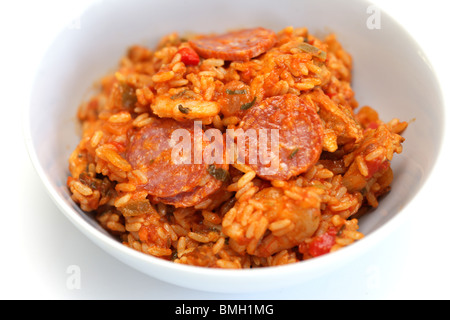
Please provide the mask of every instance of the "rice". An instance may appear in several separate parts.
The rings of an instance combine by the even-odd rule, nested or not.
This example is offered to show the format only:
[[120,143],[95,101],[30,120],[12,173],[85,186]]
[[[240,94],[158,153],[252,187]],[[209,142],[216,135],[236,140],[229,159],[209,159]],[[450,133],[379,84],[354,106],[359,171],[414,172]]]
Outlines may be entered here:
[[[310,34],[306,28],[287,27],[277,33],[274,45],[266,47],[264,53],[247,60],[229,61],[216,57],[198,57],[191,51],[193,37],[185,39],[174,33],[163,37],[155,49],[132,45],[121,60],[116,71],[102,79],[99,92],[80,105],[77,115],[82,126],[82,138],[69,159],[70,175],[66,181],[73,200],[85,211],[94,213],[99,224],[127,246],[137,251],[177,263],[213,268],[251,268],[268,267],[299,262],[339,250],[365,237],[359,231],[358,218],[371,208],[377,208],[380,197],[390,191],[393,178],[390,162],[402,149],[404,138],[400,135],[409,125],[395,118],[385,124],[370,106],[359,107],[351,86],[352,56],[344,50],[333,33],[321,40]],[[303,172],[286,179],[265,179],[248,163],[233,162],[220,168],[228,174],[219,183],[207,175],[182,192],[160,197],[149,194],[148,185],[158,179],[157,175],[149,176],[142,165],[138,166],[129,158],[140,131],[159,123],[159,119],[173,119],[178,122],[199,121],[203,130],[216,129],[222,134],[241,125],[247,112],[268,98],[295,94],[308,103],[320,119],[324,134],[320,157]],[[143,148],[148,151],[158,146],[154,143],[144,141]],[[165,181],[160,185],[176,183],[180,177],[174,174],[173,179]],[[206,195],[206,189],[216,185],[215,192]],[[188,199],[193,201],[187,205],[182,204]],[[155,159],[146,159],[150,164]]]

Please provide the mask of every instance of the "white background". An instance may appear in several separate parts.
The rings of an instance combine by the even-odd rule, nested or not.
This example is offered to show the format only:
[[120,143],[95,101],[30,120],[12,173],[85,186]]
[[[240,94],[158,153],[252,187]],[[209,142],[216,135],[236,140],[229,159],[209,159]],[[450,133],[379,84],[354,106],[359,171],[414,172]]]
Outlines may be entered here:
[[[27,105],[33,72],[48,45],[59,30],[80,13],[89,1],[0,1],[0,107],[3,113],[0,119],[1,140],[0,229],[0,299],[450,299],[450,210],[448,206],[450,177],[447,165],[450,159],[449,145],[445,141],[440,160],[408,219],[398,230],[354,263],[336,270],[327,276],[305,283],[299,287],[282,289],[277,291],[235,295],[207,293],[185,289],[158,281],[132,269],[105,253],[78,231],[57,209],[45,191],[32,166],[25,148],[21,125],[22,111]],[[447,101],[449,101],[450,70],[448,41],[450,28],[450,1],[429,0],[425,1],[378,0],[373,2],[399,21],[419,42],[436,70]],[[81,273],[81,288],[72,289],[66,285],[68,268],[73,265],[79,266]]]

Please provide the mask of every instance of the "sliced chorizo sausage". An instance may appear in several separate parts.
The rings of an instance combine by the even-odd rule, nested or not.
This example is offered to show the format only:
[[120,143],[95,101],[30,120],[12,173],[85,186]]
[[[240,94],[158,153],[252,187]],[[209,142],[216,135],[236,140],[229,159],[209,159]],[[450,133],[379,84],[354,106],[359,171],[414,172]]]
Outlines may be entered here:
[[154,197],[153,200],[178,207],[188,207],[196,205],[205,200],[221,188],[224,184],[229,183],[230,178],[229,169],[229,165],[227,162],[227,151],[225,147],[226,141],[226,137],[223,135],[217,135],[214,139],[206,138],[205,147],[203,151],[203,159],[206,165],[206,167],[200,180],[194,188],[187,192],[183,192],[171,197]]
[[154,197],[153,200],[178,207],[189,207],[197,205],[212,195],[221,188],[224,184],[229,182],[229,165],[225,163],[221,164],[210,164],[205,171],[204,175],[197,186],[190,191],[186,192],[183,192],[171,197]]
[[197,205],[203,201],[215,192],[221,188],[223,181],[219,180],[208,174],[205,174],[202,180],[198,186],[194,187],[191,191],[183,192],[171,197],[164,197],[166,198],[156,197],[152,199],[155,201],[157,201],[177,207],[189,207]]
[[237,132],[237,144],[238,160],[247,164],[262,178],[269,180],[287,180],[292,177],[307,171],[319,158],[322,151],[323,132],[322,123],[311,100],[291,94],[270,97],[248,110],[238,127],[243,130]]
[[[203,142],[195,141],[202,144],[198,149],[194,149],[194,122],[193,121],[183,122],[178,122],[172,119],[161,119],[155,118],[151,123],[143,127],[138,131],[131,135],[129,146],[127,152],[127,158],[134,170],[138,169],[146,175],[148,182],[142,188],[146,190],[150,195],[161,197],[171,197],[183,192],[188,192],[195,188],[203,177],[208,165],[201,161],[196,165],[194,151],[203,149]],[[177,141],[172,141],[172,134],[179,129],[184,129],[179,133],[186,134],[186,143],[190,143],[190,150],[186,148],[181,156],[190,158],[181,161],[178,154],[174,151]]]
[[247,61],[264,53],[270,49],[275,44],[277,37],[274,31],[259,27],[258,28],[246,29],[231,32],[224,34],[211,36],[207,36],[196,39],[190,41],[190,44],[199,55],[204,58],[215,58],[230,61]]

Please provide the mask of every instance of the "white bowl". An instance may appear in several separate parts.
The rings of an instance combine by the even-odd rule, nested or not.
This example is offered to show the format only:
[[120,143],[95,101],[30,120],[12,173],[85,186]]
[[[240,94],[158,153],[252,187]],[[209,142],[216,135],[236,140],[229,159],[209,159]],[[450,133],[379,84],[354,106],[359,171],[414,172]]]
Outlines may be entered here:
[[[68,219],[96,244],[121,261],[155,278],[188,288],[219,292],[253,292],[291,286],[332,271],[338,266],[349,263],[383,238],[414,210],[411,204],[430,175],[440,151],[444,125],[444,107],[439,85],[431,67],[419,46],[392,18],[381,11],[378,21],[376,9],[367,1],[346,0],[276,1],[242,1],[238,0],[216,1],[131,1],[113,0],[94,4],[82,15],[74,28],[63,30],[48,50],[40,66],[32,93],[26,121],[26,137],[30,155],[38,173],[52,198]],[[128,248],[115,240],[71,200],[66,184],[68,173],[68,157],[79,141],[76,119],[76,110],[93,83],[115,67],[130,45],[143,44],[152,48],[162,36],[174,31],[215,32],[241,27],[263,26],[277,31],[289,25],[297,27],[307,26],[312,34],[321,36],[334,31],[343,45],[354,57],[354,89],[360,105],[370,105],[378,110],[382,119],[387,120],[396,117],[407,121],[415,119],[405,133],[404,152],[395,158],[392,164],[395,176],[391,193],[381,201],[379,208],[362,218],[360,230],[367,235],[364,239],[340,251],[307,261],[285,266],[248,270],[220,270],[180,265],[146,255]]]

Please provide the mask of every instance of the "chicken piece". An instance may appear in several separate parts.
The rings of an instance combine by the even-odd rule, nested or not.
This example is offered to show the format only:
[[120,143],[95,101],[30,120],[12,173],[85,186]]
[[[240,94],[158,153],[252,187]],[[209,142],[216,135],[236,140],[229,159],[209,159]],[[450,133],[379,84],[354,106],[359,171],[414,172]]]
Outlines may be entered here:
[[245,251],[250,254],[262,257],[267,257],[288,248],[292,248],[313,235],[319,226],[321,214],[320,209],[320,194],[322,190],[312,187],[302,188],[294,186],[285,189],[274,187],[264,188],[247,201],[239,202],[224,216],[222,232],[235,242],[234,249]]
[[363,137],[363,131],[361,127],[355,119],[353,114],[348,108],[338,105],[331,100],[320,88],[307,95],[319,106],[319,115],[324,123],[325,138],[324,149],[326,151],[333,152],[337,150],[339,146],[359,143]]

